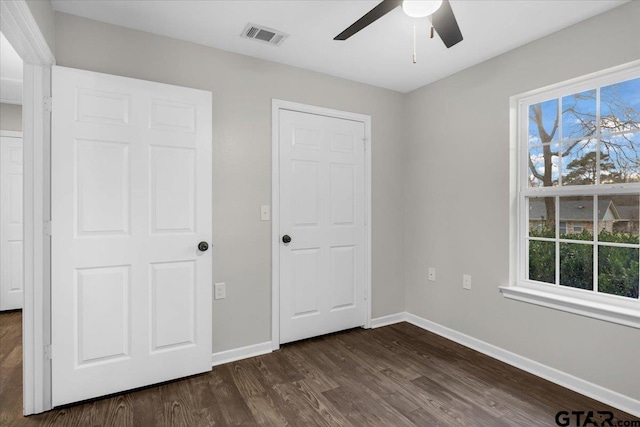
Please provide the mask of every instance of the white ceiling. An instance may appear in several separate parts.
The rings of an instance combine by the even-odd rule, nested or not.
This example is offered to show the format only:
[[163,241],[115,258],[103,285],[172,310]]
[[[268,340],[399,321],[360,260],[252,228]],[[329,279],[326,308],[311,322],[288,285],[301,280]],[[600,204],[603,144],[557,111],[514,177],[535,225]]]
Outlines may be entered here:
[[[402,92],[408,92],[539,38],[623,4],[626,0],[450,0],[464,37],[461,43],[448,50],[437,36],[432,41],[428,37],[429,19],[412,20],[399,7],[346,41],[333,41],[335,36],[379,3],[375,0],[256,0],[215,1],[135,0],[106,1],[100,0],[51,0],[55,10],[238,53],[320,72]],[[249,22],[280,30],[291,36],[279,47],[241,38],[240,34]],[[413,21],[418,31],[418,64],[412,64]]]
[[23,62],[17,53],[9,43],[3,34],[0,32],[0,102],[14,104],[22,104]]

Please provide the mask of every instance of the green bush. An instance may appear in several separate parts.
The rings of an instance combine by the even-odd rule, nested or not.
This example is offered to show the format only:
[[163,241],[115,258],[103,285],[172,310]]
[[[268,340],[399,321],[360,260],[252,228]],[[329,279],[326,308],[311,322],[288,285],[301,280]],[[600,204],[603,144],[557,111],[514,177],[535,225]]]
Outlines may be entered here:
[[[598,245],[598,292],[633,298],[638,298],[639,292],[639,250],[635,248],[618,247]],[[560,265],[560,285],[589,290],[593,290],[593,245],[578,243],[568,243],[562,242],[559,247]],[[529,244],[529,279],[549,283],[555,283],[556,267],[555,259],[556,255],[556,246],[554,242],[531,240]],[[599,233],[598,238],[600,242],[625,243],[638,243],[638,236],[631,233],[617,232],[609,232],[605,230]],[[593,241],[593,234],[586,229],[577,234],[562,234],[559,238],[580,241]],[[530,230],[530,237],[556,237],[554,232],[543,228],[538,230]]]
[[598,286],[600,292],[634,298],[638,298],[639,264],[638,258],[640,252],[635,248],[626,248],[620,247],[600,246],[599,249],[598,267],[599,271],[598,278]]

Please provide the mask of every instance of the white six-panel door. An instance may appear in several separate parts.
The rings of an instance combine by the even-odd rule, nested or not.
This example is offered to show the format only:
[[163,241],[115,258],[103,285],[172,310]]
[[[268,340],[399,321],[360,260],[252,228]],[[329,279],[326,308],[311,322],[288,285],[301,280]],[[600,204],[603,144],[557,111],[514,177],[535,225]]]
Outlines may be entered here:
[[[365,173],[364,161],[365,126],[362,122],[280,109],[279,117],[280,219],[280,253],[280,344],[364,325],[365,319]],[[292,238],[288,244],[282,241],[284,234]]]
[[203,91],[54,66],[53,74],[52,159],[52,384],[54,406],[96,397],[211,370],[211,308],[212,251],[198,251],[198,242],[211,242],[212,222],[211,93]]
[[22,309],[23,303],[23,183],[23,157],[22,138],[15,136],[0,136],[0,310]]

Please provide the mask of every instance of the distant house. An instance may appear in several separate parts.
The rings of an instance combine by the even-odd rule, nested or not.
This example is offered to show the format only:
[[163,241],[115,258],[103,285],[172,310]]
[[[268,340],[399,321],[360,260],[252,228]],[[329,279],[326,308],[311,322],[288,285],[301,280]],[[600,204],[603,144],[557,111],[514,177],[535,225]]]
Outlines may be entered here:
[[[639,230],[639,219],[640,209],[638,204],[615,204],[611,199],[599,199],[598,204],[598,232],[605,230],[612,232],[626,232],[638,234]],[[579,199],[569,200],[563,199],[560,204],[559,221],[559,234],[577,234],[586,230],[593,233],[594,214],[591,204]],[[544,199],[540,198],[532,198],[529,202],[529,223],[531,229],[541,229],[545,223],[547,214]]]
[[639,209],[637,205],[627,205],[617,204],[616,209],[620,217],[614,222],[613,227],[614,231],[628,232],[635,234],[639,234],[640,229],[639,225],[640,223],[639,218],[640,214]]

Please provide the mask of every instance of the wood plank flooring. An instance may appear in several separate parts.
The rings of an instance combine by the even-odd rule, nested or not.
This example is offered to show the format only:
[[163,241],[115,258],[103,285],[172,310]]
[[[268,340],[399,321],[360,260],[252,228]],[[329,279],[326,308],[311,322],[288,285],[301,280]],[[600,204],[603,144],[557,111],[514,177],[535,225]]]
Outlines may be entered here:
[[[371,330],[355,329],[283,346],[278,352],[216,367],[212,372],[127,393],[54,410],[47,413],[28,417],[22,417],[21,312],[0,313],[0,426],[255,426],[479,426],[488,427],[511,426],[556,426],[555,416],[558,411],[612,411],[618,420],[639,420],[634,417],[500,362],[406,323]],[[603,418],[596,415],[593,419],[601,422]]]

